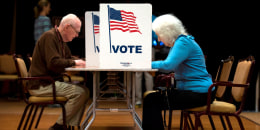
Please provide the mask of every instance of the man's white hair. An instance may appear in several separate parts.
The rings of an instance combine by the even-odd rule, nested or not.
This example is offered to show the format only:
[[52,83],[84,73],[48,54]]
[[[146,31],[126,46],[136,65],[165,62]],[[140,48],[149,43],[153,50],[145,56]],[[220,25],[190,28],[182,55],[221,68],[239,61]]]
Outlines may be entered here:
[[158,17],[154,20],[152,24],[152,28],[160,38],[161,39],[169,44],[173,44],[178,37],[178,36],[182,34],[187,35],[187,33],[182,23],[178,18],[171,14],[166,14]]
[[69,24],[75,27],[74,25],[76,20],[79,20],[80,21],[78,17],[74,14],[69,14],[65,16],[61,19],[60,26],[63,27],[67,24]]

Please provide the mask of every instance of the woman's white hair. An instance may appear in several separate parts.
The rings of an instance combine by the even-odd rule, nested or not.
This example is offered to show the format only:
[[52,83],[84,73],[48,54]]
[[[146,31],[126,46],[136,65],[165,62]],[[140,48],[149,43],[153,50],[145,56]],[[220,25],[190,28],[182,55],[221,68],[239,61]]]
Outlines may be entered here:
[[161,39],[168,44],[173,44],[178,37],[178,36],[182,34],[187,35],[185,28],[180,20],[175,16],[171,14],[166,14],[158,17],[154,20],[152,24],[152,28],[160,38]]

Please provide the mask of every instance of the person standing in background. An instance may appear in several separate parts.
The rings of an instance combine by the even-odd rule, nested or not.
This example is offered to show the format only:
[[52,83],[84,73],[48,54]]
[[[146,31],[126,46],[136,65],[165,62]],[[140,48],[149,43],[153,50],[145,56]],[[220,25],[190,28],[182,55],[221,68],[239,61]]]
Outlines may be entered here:
[[145,81],[146,91],[150,91],[153,90],[153,76],[149,73],[151,72],[136,72],[136,107],[140,108],[142,103],[142,82],[143,76],[144,74]]
[[45,32],[51,29],[52,27],[50,18],[47,15],[50,13],[51,9],[51,3],[47,0],[39,0],[39,1],[36,7],[34,8],[35,16],[36,20],[35,18],[34,29],[34,36],[35,44],[36,42],[41,35]]
[[[142,103],[143,98],[142,97],[142,87],[143,87],[142,85],[143,75],[145,80],[146,91],[150,91],[153,90],[154,84],[153,77],[152,73],[154,72],[136,72],[136,107],[140,108]],[[152,32],[152,41],[156,40],[157,38],[157,36],[153,30]],[[152,49],[152,60],[153,62],[155,55],[155,51],[153,47]],[[152,15],[152,20],[153,22],[156,17],[155,15]]]

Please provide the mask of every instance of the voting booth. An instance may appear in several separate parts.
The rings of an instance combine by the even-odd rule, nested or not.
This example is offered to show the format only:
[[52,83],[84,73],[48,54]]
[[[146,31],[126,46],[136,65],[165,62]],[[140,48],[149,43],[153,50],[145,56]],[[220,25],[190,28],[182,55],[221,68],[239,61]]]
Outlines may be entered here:
[[[89,11],[85,12],[85,27],[86,67],[82,68],[71,68],[66,70],[91,71],[93,75],[93,96],[92,109],[88,109],[86,113],[86,117],[83,122],[81,128],[87,130],[94,121],[96,111],[111,111],[109,112],[127,111],[131,112],[134,121],[140,129],[142,129],[142,125],[141,119],[135,111],[135,104],[136,72],[158,71],[151,69],[152,51],[152,6],[149,4],[100,4],[100,11]],[[107,101],[126,101],[125,108],[117,107],[109,107],[109,108],[97,105]],[[106,79],[100,83],[100,71],[107,71],[107,79]],[[119,82],[119,76],[117,75],[118,71],[124,72],[124,78],[123,83]],[[106,98],[112,96],[112,98]],[[105,94],[109,95],[104,96]]]
[[100,4],[100,8],[99,12],[86,11],[85,16],[85,27],[86,43],[86,67],[94,67],[108,69],[131,69],[138,68],[151,69],[152,51],[152,7],[150,4]]
[[99,16],[99,12],[97,11],[87,11],[85,14],[85,49],[86,47],[85,51],[86,65],[88,67],[99,67],[99,60],[100,54],[99,56],[100,48],[100,33],[99,28],[100,30],[99,22],[100,24]]

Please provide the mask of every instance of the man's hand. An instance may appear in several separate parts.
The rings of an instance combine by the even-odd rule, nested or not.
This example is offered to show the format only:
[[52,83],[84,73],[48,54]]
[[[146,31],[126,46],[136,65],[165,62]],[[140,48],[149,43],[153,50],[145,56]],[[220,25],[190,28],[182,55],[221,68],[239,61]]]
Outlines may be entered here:
[[75,65],[78,66],[85,66],[85,61],[80,59],[81,60],[73,60],[75,61]]

